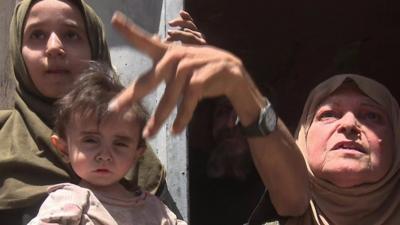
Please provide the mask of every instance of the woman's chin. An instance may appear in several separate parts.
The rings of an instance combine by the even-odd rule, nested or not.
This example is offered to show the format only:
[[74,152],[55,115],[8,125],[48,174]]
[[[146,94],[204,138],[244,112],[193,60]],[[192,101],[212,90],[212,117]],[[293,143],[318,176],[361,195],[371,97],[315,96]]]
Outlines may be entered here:
[[324,171],[324,172],[317,176],[333,184],[338,187],[345,188],[350,188],[358,186],[365,184],[377,182],[376,181],[375,177],[372,171],[368,168],[356,166],[352,167],[347,164],[346,167],[338,167],[333,170]]

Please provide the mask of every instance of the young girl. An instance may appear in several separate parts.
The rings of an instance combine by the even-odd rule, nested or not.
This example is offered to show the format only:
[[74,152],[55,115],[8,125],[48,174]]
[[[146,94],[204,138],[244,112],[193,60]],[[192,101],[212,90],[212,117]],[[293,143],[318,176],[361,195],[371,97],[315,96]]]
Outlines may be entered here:
[[48,189],[49,195],[41,207],[37,216],[28,225],[45,224],[117,224],[121,225],[136,224],[150,225],[163,224],[187,224],[179,219],[156,197],[136,186],[129,190],[122,186],[119,182],[132,167],[133,169],[146,148],[146,143],[141,134],[147,119],[147,113],[139,103],[121,113],[109,113],[107,107],[109,102],[123,87],[112,74],[103,69],[92,69],[82,76],[71,91],[59,101],[56,117],[55,129],[57,134],[51,137],[52,143],[68,161],[76,174],[81,178],[79,186],[69,183],[64,183],[52,186]]

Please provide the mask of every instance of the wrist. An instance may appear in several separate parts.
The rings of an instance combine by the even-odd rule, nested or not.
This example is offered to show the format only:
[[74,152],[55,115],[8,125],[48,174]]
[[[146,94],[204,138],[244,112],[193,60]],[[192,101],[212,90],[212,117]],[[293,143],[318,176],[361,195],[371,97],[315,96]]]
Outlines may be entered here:
[[241,67],[241,70],[236,77],[235,81],[230,89],[230,91],[227,95],[233,106],[239,118],[242,125],[245,126],[255,122],[259,117],[261,110],[267,105],[268,101],[265,97],[261,95],[261,94],[245,69]]
[[277,116],[271,104],[271,103],[268,102],[266,98],[265,97],[266,105],[266,106],[261,109],[259,114],[257,120],[248,125],[244,126],[241,123],[239,118],[238,117],[236,122],[240,129],[243,135],[244,135],[249,138],[252,137],[261,137],[266,136],[275,131],[277,124]]

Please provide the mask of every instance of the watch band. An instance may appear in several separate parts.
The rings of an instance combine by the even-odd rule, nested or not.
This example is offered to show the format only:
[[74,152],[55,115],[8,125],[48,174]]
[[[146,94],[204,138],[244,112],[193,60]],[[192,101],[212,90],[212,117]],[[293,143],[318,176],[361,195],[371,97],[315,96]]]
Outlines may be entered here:
[[267,105],[263,107],[260,111],[260,112],[259,116],[257,120],[251,124],[247,126],[242,126],[240,123],[239,119],[237,119],[237,122],[243,134],[247,137],[260,137],[269,135],[269,134],[275,130],[277,122],[277,117],[275,112],[272,106],[268,101]]

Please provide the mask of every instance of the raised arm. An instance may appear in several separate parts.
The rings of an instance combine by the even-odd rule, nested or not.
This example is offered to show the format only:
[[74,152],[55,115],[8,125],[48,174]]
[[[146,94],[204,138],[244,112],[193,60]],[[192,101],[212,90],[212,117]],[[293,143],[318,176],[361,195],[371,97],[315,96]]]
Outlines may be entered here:
[[[226,96],[231,102],[238,115],[243,126],[247,126],[257,120],[261,109],[265,106],[266,102],[247,72],[240,59],[230,53],[214,47],[208,46],[197,47],[193,46],[167,44],[151,38],[139,29],[121,13],[116,13],[113,18],[112,23],[121,33],[128,40],[139,50],[149,55],[154,61],[154,68],[139,78],[118,96],[110,105],[110,110],[117,111],[129,106],[133,101],[143,98],[163,82],[167,83],[165,91],[155,111],[144,130],[143,135],[149,137],[155,134],[179,101],[178,112],[171,131],[178,134],[184,129],[191,119],[197,103],[204,98],[220,96]],[[264,137],[248,138],[250,148],[256,166],[268,190],[273,204],[280,215],[293,216],[302,214],[308,205],[308,182],[306,165],[302,156],[292,137],[282,122],[278,121],[275,131]]]

